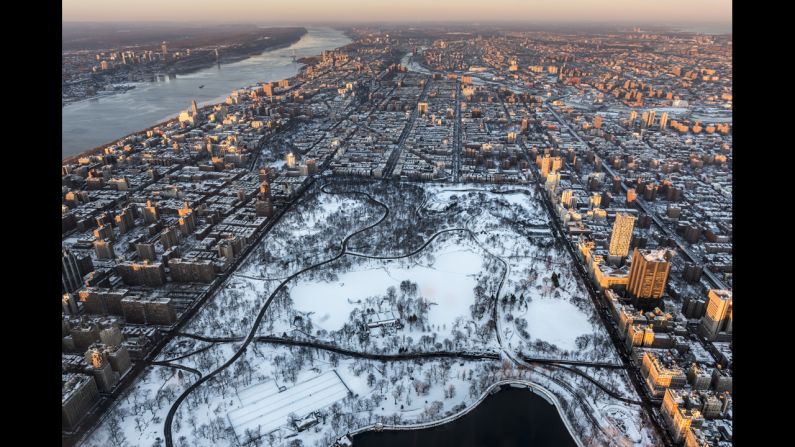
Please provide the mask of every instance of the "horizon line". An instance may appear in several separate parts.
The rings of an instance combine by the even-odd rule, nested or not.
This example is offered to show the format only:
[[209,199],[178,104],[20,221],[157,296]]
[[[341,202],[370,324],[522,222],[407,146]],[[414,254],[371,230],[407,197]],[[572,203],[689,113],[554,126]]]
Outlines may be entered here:
[[345,21],[319,20],[294,21],[290,20],[278,21],[246,20],[225,20],[221,21],[203,20],[164,20],[153,19],[149,20],[62,20],[62,24],[116,24],[120,23],[141,24],[165,24],[169,23],[176,24],[205,24],[209,23],[234,25],[235,24],[294,24],[298,23],[340,25],[354,24],[375,25],[390,24],[409,25],[418,23],[425,24],[435,24],[444,23],[449,24],[477,26],[489,24],[570,24],[593,25],[630,25],[663,26],[688,25],[733,25],[733,21],[678,21],[652,22],[645,20],[586,21],[580,20],[546,20],[542,21],[536,20],[486,20],[475,22],[464,20],[427,20],[423,19],[410,21],[392,20],[349,20]]

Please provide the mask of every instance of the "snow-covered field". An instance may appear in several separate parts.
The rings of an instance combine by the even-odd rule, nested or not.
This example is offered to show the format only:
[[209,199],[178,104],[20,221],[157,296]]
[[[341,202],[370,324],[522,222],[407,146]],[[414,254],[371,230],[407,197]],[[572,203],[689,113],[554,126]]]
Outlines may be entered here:
[[236,394],[241,406],[228,413],[228,418],[239,440],[247,441],[251,438],[250,433],[267,434],[279,429],[291,414],[303,416],[315,412],[343,399],[347,396],[349,391],[336,372],[332,370],[315,376],[303,381],[288,389],[281,390],[271,381],[264,382],[245,389]]
[[428,319],[429,323],[437,326],[452,325],[456,317],[468,314],[473,298],[473,291],[484,260],[471,247],[451,245],[433,253],[435,262],[430,263],[423,257],[408,265],[400,260],[370,260],[365,268],[340,274],[335,281],[300,281],[290,291],[294,308],[302,312],[315,314],[313,319],[318,327],[331,331],[340,329],[347,321],[352,310],[367,297],[385,295],[389,287],[399,288],[401,281],[410,280],[418,285],[418,294],[431,302]]
[[[553,344],[565,350],[577,350],[576,338],[581,335],[589,335],[593,329],[588,319],[574,306],[566,301],[551,299],[540,299],[532,302],[527,308],[525,313],[529,329],[532,333],[533,338],[543,340]],[[563,318],[552,318],[558,316]]]
[[[619,361],[567,254],[548,230],[548,218],[536,193],[513,186],[497,190],[478,185],[376,184],[330,184],[331,194],[315,189],[291,209],[185,327],[184,332],[213,337],[270,336],[334,346],[347,352],[253,341],[227,368],[217,369],[242,348],[239,341],[202,342],[182,336],[174,337],[158,358],[159,362],[180,357],[171,364],[191,368],[211,378],[194,389],[176,410],[171,431],[176,446],[236,445],[249,429],[260,427],[259,445],[285,445],[299,439],[305,445],[329,446],[337,436],[377,422],[398,424],[434,421],[468,407],[489,385],[506,378],[529,379],[551,391],[564,406],[570,423],[579,434],[605,444],[606,439],[623,439],[631,445],[655,445],[656,441],[644,426],[639,407],[617,400],[578,375],[552,366],[519,366],[510,361],[520,355],[557,359]],[[165,415],[177,398],[198,376],[193,373],[164,366],[151,366],[86,442],[90,446],[120,445],[119,438],[131,445],[162,445]],[[625,374],[584,367],[583,371],[626,397],[636,399]],[[298,433],[288,424],[290,417],[304,418],[311,412],[320,415],[318,424]],[[482,360],[422,357],[435,351],[483,353]],[[401,322],[397,327],[366,328],[379,315],[395,315]],[[395,355],[409,352],[415,357],[387,362],[365,358],[363,354]],[[383,218],[382,223],[349,239],[348,252],[340,255],[343,239]],[[304,387],[333,376],[321,395]],[[390,209],[387,216],[378,204],[353,191],[366,192]],[[262,322],[255,327],[256,317],[267,304]],[[273,292],[288,278],[280,292]]]

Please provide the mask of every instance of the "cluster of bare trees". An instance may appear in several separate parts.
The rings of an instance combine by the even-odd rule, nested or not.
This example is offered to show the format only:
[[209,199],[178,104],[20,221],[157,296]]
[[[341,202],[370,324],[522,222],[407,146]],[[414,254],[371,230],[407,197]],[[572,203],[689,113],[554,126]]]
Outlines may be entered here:
[[[425,201],[427,194],[422,187],[415,185],[387,182],[352,182],[344,187],[334,186],[335,191],[359,191],[366,192],[389,208],[389,214],[383,223],[357,235],[349,241],[349,247],[353,250],[366,253],[382,255],[397,254],[408,252],[421,245],[437,226],[434,222],[427,219],[418,219],[415,212],[416,206]],[[379,215],[383,212],[379,210]]]

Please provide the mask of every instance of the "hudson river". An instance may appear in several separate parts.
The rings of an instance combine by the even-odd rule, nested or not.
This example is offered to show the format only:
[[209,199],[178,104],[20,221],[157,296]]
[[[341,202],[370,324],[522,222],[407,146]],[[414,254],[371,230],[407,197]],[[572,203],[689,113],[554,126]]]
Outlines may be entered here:
[[323,51],[346,45],[352,41],[340,31],[328,28],[307,28],[308,32],[296,43],[288,47],[268,51],[242,61],[213,67],[151,83],[137,83],[135,88],[126,92],[70,104],[62,108],[62,158],[77,154],[86,150],[109,143],[124,136],[176,116],[182,111],[190,108],[191,101],[195,99],[200,106],[222,102],[234,90],[250,86],[258,82],[275,81],[295,76],[302,65],[292,61],[294,54],[296,58],[318,55]]

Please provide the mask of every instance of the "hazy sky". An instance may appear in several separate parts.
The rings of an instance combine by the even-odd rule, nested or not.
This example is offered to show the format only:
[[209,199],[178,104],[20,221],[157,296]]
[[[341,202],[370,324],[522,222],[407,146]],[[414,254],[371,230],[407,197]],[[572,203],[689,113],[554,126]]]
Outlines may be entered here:
[[491,21],[502,20],[544,22],[622,22],[633,21],[651,23],[731,22],[731,0],[276,0],[63,0],[63,21],[159,21],[268,22],[337,21]]

